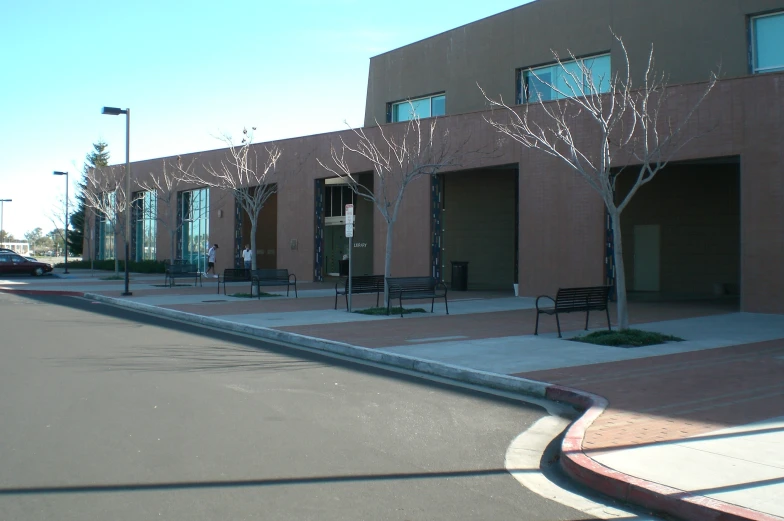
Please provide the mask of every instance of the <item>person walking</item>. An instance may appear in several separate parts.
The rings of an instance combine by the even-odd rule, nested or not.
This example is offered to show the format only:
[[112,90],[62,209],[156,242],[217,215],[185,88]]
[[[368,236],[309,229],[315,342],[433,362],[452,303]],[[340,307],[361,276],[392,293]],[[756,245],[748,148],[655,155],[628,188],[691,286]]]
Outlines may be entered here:
[[214,244],[207,252],[208,260],[208,266],[205,272],[205,276],[209,274],[210,270],[212,270],[213,277],[216,278],[219,276],[215,273],[214,265],[216,260],[216,251],[219,247],[218,248],[218,244]]
[[244,268],[249,271],[252,267],[252,252],[250,248],[250,245],[246,244],[245,249],[242,253],[243,258],[244,262]]

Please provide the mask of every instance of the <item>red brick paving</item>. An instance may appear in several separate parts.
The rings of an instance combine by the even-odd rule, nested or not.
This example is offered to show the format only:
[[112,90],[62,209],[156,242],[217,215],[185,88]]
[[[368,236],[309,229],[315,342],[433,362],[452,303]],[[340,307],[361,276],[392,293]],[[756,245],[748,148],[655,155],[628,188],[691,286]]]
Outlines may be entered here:
[[771,341],[649,358],[517,374],[519,376],[577,388],[603,396],[609,400],[609,407],[587,431],[583,447],[592,452],[650,443],[677,440],[726,427],[740,425],[784,415],[784,339]]

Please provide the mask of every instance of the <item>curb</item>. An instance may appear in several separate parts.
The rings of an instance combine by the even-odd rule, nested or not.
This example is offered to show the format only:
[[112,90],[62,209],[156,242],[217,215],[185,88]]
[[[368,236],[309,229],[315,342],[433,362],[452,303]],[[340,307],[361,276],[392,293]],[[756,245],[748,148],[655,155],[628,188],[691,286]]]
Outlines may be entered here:
[[635,477],[606,467],[589,456],[582,449],[582,443],[588,429],[607,408],[609,402],[603,397],[579,390],[527,379],[476,370],[352,345],[263,327],[236,323],[224,320],[91,293],[60,291],[8,290],[0,287],[0,292],[79,296],[125,308],[192,323],[244,334],[262,339],[292,344],[312,349],[370,361],[426,374],[501,390],[520,393],[553,401],[567,403],[585,411],[566,431],[561,445],[559,463],[562,469],[569,477],[593,490],[624,502],[691,521],[784,521],[782,518],[670,487]]
[[364,360],[458,381],[487,387],[499,390],[521,393],[544,399],[549,384],[542,382],[482,371],[377,350],[263,327],[236,323],[211,317],[90,293],[78,293],[79,296],[125,308],[192,323],[244,334],[266,340],[292,344],[312,349]]
[[38,290],[16,289],[0,287],[0,293],[4,293],[26,295],[58,296],[73,296],[80,297],[84,295],[83,292],[59,290]]
[[651,510],[691,521],[782,521],[782,518],[670,487],[635,477],[606,467],[589,456],[582,449],[582,443],[587,430],[609,405],[605,398],[589,393],[555,385],[547,387],[546,399],[566,402],[584,409],[584,414],[569,426],[565,434],[561,447],[559,463],[563,471],[574,480],[592,489],[619,500]]

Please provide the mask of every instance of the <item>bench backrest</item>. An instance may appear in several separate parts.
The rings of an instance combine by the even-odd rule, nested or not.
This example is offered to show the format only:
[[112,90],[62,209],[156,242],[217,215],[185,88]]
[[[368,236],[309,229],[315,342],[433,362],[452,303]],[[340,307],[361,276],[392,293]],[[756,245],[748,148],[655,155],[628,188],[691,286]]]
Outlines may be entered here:
[[599,286],[595,287],[565,288],[559,289],[556,297],[556,302],[555,306],[556,310],[563,309],[576,309],[580,310],[597,309],[604,309],[607,305],[611,286]]
[[[384,290],[384,275],[362,275],[360,276],[351,276],[352,291],[363,291],[374,292],[372,291],[380,292]],[[348,289],[348,278],[347,277],[345,284],[346,292]]]
[[403,292],[409,291],[413,292],[420,291],[434,291],[438,281],[433,277],[428,276],[426,277],[391,277],[386,279],[388,283],[390,291]]
[[242,268],[238,269],[234,268],[228,268],[224,270],[223,277],[224,281],[250,281],[251,279],[250,270]]
[[171,274],[182,274],[195,273],[199,272],[197,264],[175,264],[166,267],[166,273]]
[[287,269],[259,269],[255,270],[252,270],[251,275],[253,279],[265,281],[269,280],[276,281],[284,281],[288,283],[289,279],[289,274]]

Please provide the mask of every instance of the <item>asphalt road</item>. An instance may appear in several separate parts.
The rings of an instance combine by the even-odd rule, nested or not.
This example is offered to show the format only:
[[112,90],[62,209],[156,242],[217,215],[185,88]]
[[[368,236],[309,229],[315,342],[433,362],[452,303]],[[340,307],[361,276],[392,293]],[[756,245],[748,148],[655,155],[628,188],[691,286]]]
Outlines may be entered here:
[[0,294],[0,520],[305,520],[579,520],[587,516],[527,491],[503,469],[504,453],[513,438],[546,413],[533,406],[386,371],[131,312],[73,297],[25,297]]

